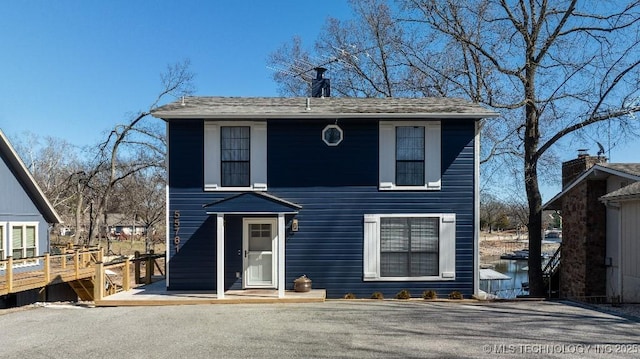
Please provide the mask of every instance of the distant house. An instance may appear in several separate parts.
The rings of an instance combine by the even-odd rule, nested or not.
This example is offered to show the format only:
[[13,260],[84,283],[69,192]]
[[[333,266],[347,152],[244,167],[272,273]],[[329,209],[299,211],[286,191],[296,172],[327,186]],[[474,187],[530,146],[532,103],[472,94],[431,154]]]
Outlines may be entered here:
[[610,301],[640,302],[640,218],[640,163],[608,163],[604,156],[590,156],[582,152],[578,158],[564,163],[562,173],[563,190],[542,207],[561,211],[563,220],[562,241],[562,262],[560,266],[560,296],[566,298],[593,299],[604,298]]
[[107,213],[105,216],[107,231],[110,235],[115,236],[121,238],[127,238],[131,236],[143,236],[146,232],[145,226],[143,225],[141,221],[136,221],[130,217],[124,214],[120,213]]
[[478,226],[479,120],[499,115],[465,100],[441,98],[252,98],[188,97],[154,110],[152,115],[166,121],[168,137],[168,192],[167,285],[169,290],[216,290],[220,298],[229,289],[273,288],[283,296],[285,289],[292,289],[294,279],[304,274],[312,280],[313,287],[326,289],[328,297],[338,298],[349,292],[367,298],[377,290],[389,297],[406,288],[415,296],[430,288],[443,296],[456,289],[468,297],[478,292]]

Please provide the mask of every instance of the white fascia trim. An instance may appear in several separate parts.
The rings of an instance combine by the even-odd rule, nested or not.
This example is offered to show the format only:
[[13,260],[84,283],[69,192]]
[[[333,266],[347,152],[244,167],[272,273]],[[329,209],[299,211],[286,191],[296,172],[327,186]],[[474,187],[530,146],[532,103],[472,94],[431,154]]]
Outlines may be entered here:
[[496,118],[501,115],[496,113],[491,114],[483,113],[397,113],[311,113],[305,112],[283,113],[210,113],[192,114],[166,113],[158,112],[151,115],[164,120],[183,119],[225,120],[226,119],[251,120],[282,119],[304,120],[323,119],[379,119],[388,120],[425,119],[473,119],[480,120],[486,118]]

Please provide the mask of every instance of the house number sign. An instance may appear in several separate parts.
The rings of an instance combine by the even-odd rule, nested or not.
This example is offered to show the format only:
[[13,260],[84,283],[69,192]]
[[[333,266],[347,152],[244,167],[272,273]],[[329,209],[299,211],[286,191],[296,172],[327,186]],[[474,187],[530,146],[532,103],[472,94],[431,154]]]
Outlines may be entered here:
[[175,210],[173,216],[173,224],[174,236],[174,240],[173,240],[176,251],[177,253],[179,250],[179,245],[181,241],[181,240],[179,236],[180,222],[180,212],[179,210]]

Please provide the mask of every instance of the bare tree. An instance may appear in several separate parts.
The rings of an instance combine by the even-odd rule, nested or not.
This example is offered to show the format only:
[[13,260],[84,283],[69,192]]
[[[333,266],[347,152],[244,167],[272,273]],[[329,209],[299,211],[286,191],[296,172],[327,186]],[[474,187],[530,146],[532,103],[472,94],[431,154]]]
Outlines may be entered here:
[[[154,167],[163,167],[164,163],[166,144],[164,133],[155,123],[149,124],[143,122],[165,97],[169,96],[178,97],[190,94],[193,90],[192,84],[193,76],[189,69],[189,60],[168,66],[167,71],[161,75],[162,89],[147,110],[141,111],[133,115],[129,121],[123,124],[116,125],[108,135],[105,141],[98,145],[98,152],[96,156],[95,175],[90,178],[96,184],[90,185],[95,192],[95,209],[92,214],[92,223],[95,223],[95,228],[101,228],[104,221],[103,217],[110,203],[112,193],[119,182],[136,173]],[[87,242],[90,244],[93,234],[91,230]]]
[[[542,234],[540,181],[546,179],[558,167],[558,155],[554,151],[563,139],[596,136],[610,132],[614,138],[625,138],[637,134],[639,122],[634,115],[639,109],[640,53],[640,0],[585,2],[574,0],[399,0],[396,9],[381,0],[353,0],[354,20],[348,21],[328,20],[315,47],[318,55],[312,56],[299,49],[309,59],[324,59],[339,66],[332,71],[333,92],[347,96],[457,96],[488,105],[502,113],[502,119],[483,122],[482,157],[483,173],[498,173],[508,165],[520,164],[515,176],[522,182],[527,199],[527,223],[530,236],[530,286],[532,295],[541,295],[543,291],[540,253]],[[402,9],[395,16],[391,10]]]
[[531,295],[542,295],[543,287],[540,253],[542,236],[541,199],[539,184],[540,165],[556,143],[566,136],[612,119],[618,133],[635,133],[639,126],[632,116],[640,107],[637,102],[640,59],[637,54],[640,50],[640,1],[623,1],[579,2],[575,0],[540,1],[474,0],[462,1],[446,0],[407,0],[403,2],[411,12],[405,18],[412,23],[422,23],[430,30],[443,34],[443,40],[455,43],[462,51],[467,68],[483,71],[477,78],[487,78],[492,80],[473,84],[482,89],[480,97],[473,99],[499,109],[510,117],[504,131],[514,136],[504,137],[506,145],[522,158],[522,170],[528,202],[528,226],[530,238],[529,276]]
[[157,230],[156,225],[162,222],[165,217],[165,187],[166,183],[165,176],[166,172],[162,169],[158,168],[152,168],[133,174],[123,181],[122,181],[120,190],[117,192],[119,197],[119,211],[136,222],[141,224],[144,228],[145,247],[147,252],[151,249]]
[[301,38],[295,37],[290,44],[285,44],[268,57],[268,66],[274,70],[274,79],[278,84],[281,95],[308,96],[314,67],[324,67],[330,69],[332,85],[332,95],[358,97],[389,97],[415,95],[407,86],[406,73],[410,71],[404,64],[404,60],[399,45],[403,43],[403,31],[392,16],[392,11],[385,0],[349,0],[356,18],[344,21],[334,18],[328,18],[320,36],[315,43],[315,56],[303,49]]

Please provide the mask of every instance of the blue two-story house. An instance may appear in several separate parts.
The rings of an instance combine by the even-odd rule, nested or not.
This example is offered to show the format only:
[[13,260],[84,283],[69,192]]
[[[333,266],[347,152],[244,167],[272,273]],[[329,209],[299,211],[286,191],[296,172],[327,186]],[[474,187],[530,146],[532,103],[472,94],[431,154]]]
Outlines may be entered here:
[[228,289],[276,288],[280,296],[293,287],[294,279],[304,274],[313,281],[313,287],[326,289],[327,297],[336,298],[350,292],[364,298],[379,290],[388,298],[405,288],[416,296],[426,290],[436,290],[441,297],[455,290],[468,297],[478,291],[479,123],[482,118],[497,117],[496,113],[464,100],[441,98],[254,98],[188,97],[156,109],[152,114],[166,122],[168,141],[168,187],[167,290],[216,290],[220,299]]

